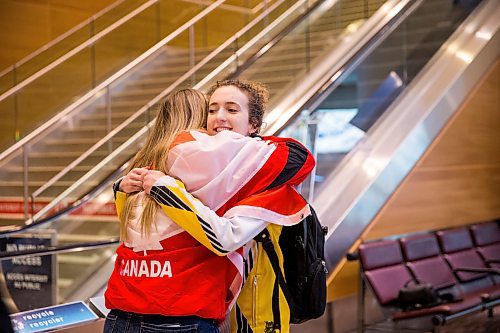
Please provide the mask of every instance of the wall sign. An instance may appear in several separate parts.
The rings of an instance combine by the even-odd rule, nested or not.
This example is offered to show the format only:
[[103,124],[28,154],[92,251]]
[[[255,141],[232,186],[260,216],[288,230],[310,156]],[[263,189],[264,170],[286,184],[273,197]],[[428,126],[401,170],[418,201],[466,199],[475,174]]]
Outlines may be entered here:
[[[12,300],[16,307],[15,311],[24,311],[53,305],[57,299],[57,290],[56,286],[57,270],[56,255],[46,255],[44,256],[37,256],[23,257],[6,260],[1,260],[0,265],[4,278],[6,289],[2,289],[9,294],[3,296]],[[5,252],[10,252],[40,249],[46,248],[54,244],[54,239],[55,233],[45,229],[42,233],[35,233],[14,235],[6,238],[0,238],[0,251]]]

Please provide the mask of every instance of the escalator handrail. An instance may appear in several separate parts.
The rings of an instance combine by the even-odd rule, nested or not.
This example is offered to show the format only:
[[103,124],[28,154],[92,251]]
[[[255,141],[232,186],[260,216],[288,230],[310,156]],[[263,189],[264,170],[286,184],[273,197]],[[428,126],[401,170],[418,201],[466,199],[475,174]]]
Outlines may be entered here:
[[47,224],[56,220],[63,216],[68,214],[84,205],[99,194],[107,187],[109,183],[115,181],[126,169],[130,161],[128,161],[117,169],[113,171],[97,186],[96,186],[66,207],[61,209],[47,217],[42,219],[36,220],[31,219],[29,222],[22,226],[11,226],[3,227],[0,231],[0,238],[4,238],[14,234],[17,234],[25,232],[36,227]]

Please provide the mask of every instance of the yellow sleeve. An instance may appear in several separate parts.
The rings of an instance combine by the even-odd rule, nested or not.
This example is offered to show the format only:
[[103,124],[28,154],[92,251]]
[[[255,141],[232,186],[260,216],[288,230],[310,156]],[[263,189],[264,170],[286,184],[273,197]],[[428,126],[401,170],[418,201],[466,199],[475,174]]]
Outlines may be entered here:
[[125,204],[127,196],[127,193],[119,191],[116,191],[115,194],[115,203],[117,215],[119,217]]
[[150,194],[161,207],[164,213],[177,224],[210,250],[218,255],[226,255],[238,249],[256,236],[268,224],[264,220],[249,216],[232,216],[229,218],[219,216],[213,211],[196,198],[186,191],[183,183],[168,176],[163,176],[151,189]]

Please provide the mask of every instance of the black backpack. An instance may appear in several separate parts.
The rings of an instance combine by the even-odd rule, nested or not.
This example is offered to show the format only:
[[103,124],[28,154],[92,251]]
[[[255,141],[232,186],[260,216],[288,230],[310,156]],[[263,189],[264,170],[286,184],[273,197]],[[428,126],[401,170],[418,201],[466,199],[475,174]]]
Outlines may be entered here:
[[[265,229],[255,237],[256,242],[261,242],[267,254],[277,278],[274,290],[277,291],[278,283],[283,292],[290,308],[290,323],[296,324],[320,317],[324,313],[326,305],[326,280],[328,271],[325,264],[324,247],[327,228],[321,225],[314,211],[311,206],[311,214],[302,221],[296,225],[283,227],[279,239],[279,243],[284,259],[284,275],[280,269],[277,255],[272,242],[269,237],[269,231]],[[273,295],[273,302],[274,328],[281,328],[278,293],[276,291]]]

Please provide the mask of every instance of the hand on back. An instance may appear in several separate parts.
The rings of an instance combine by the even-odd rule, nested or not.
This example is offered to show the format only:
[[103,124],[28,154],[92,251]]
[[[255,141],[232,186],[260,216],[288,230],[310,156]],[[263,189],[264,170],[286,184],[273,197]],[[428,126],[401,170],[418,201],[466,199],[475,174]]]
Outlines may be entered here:
[[165,175],[163,172],[155,170],[150,170],[146,167],[141,168],[135,168],[130,171],[122,180],[120,184],[120,190],[126,193],[130,193],[137,192],[144,190],[146,194],[150,195],[150,190],[157,180]]
[[143,180],[146,174],[148,173],[149,169],[145,167],[141,168],[135,168],[130,171],[122,180],[120,184],[120,190],[126,193],[138,192],[143,190]]

